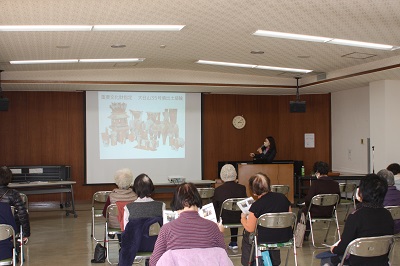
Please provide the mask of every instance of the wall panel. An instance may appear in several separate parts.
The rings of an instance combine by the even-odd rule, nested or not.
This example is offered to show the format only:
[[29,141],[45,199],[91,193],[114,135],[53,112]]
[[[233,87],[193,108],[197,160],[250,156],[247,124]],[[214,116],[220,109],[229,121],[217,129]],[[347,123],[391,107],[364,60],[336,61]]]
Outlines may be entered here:
[[[277,142],[278,152],[276,159],[281,160],[304,160],[307,171],[311,169],[313,162],[317,160],[330,161],[330,95],[302,95],[302,100],[307,100],[307,112],[303,114],[297,113],[289,113],[289,101],[294,99],[294,96],[268,96],[224,95],[204,94],[203,102],[203,179],[214,179],[218,177],[218,161],[242,161],[250,160],[249,153],[254,152],[263,142],[266,136],[274,136]],[[114,185],[84,185],[85,167],[84,142],[84,92],[6,92],[5,94],[10,100],[10,107],[8,112],[0,112],[0,119],[2,126],[0,133],[0,165],[71,165],[71,178],[78,183],[74,188],[76,200],[90,200],[94,192],[100,190],[111,190]],[[315,133],[316,139],[316,149],[304,149],[304,133]],[[237,115],[243,115],[247,121],[244,129],[238,130],[232,126],[232,118]],[[60,195],[38,195],[30,196],[30,201],[59,201]]]

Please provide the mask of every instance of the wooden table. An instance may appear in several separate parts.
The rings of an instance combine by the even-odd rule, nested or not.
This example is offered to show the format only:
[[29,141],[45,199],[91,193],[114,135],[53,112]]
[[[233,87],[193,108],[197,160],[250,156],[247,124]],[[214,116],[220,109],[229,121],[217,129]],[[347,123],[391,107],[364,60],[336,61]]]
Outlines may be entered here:
[[[73,185],[77,183],[74,181],[35,181],[31,182],[9,183],[8,187],[18,190],[18,191],[27,195],[41,194],[45,194],[66,193],[70,196],[72,210],[66,210],[66,216],[72,213],[76,219],[77,215],[75,209],[73,189]],[[59,206],[62,207],[62,205]]]

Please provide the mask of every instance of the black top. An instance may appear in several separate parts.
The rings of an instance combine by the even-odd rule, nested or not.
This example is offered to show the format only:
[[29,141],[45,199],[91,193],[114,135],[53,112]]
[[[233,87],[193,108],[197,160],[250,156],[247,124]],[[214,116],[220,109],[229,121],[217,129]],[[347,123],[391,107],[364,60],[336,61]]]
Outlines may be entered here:
[[253,158],[255,162],[264,163],[271,163],[274,159],[277,153],[275,149],[274,150],[268,149],[267,151],[263,150],[263,152],[259,154],[255,154],[255,156]]
[[[269,192],[254,202],[251,206],[249,210],[250,212],[254,213],[255,217],[259,218],[262,214],[269,213],[288,212],[291,204],[285,195],[281,193]],[[271,228],[257,227],[258,235],[258,242],[263,243],[279,243],[286,242],[292,238],[292,232],[291,228],[279,228],[269,229]]]
[[[389,211],[382,207],[382,208],[362,207],[349,215],[345,224],[341,239],[338,245],[333,249],[333,253],[340,255],[344,253],[347,246],[354,239],[362,237],[372,237],[377,236],[392,235],[394,231],[394,221]],[[350,255],[350,263],[352,266],[356,265],[365,266],[372,265],[376,266],[381,265],[388,265],[388,256],[383,256],[366,258]]]
[[[213,202],[217,217],[218,215],[219,217],[222,204],[226,199],[231,198],[246,198],[247,196],[246,191],[246,187],[233,181],[229,181],[224,183],[220,186],[215,189],[213,198]],[[240,223],[241,215],[241,211],[233,211],[223,210],[222,215],[222,219],[223,223]]]

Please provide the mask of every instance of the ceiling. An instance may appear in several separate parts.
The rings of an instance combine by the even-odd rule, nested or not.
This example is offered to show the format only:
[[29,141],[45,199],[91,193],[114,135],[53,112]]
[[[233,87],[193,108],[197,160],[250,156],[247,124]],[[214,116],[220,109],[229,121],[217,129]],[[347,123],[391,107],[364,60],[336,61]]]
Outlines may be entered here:
[[[296,93],[296,73],[253,69],[203,65],[194,63],[199,59],[217,61],[308,69],[313,69],[312,73],[300,75],[300,93],[326,93],[367,86],[370,82],[385,79],[400,80],[400,50],[388,51],[330,44],[253,36],[257,29],[362,41],[400,46],[400,1],[392,0],[247,0],[72,0],[66,1],[46,0],[0,0],[0,25],[101,25],[124,24],[161,24],[186,25],[180,32],[0,32],[0,69],[5,70],[2,74],[2,91],[25,90],[40,90],[63,91],[91,90],[181,91],[219,93],[280,95]],[[10,60],[124,58],[132,57],[147,58],[142,63],[110,63],[15,65],[8,64]],[[122,43],[126,48],[111,48]],[[251,51],[263,51],[263,54],[252,54]]]

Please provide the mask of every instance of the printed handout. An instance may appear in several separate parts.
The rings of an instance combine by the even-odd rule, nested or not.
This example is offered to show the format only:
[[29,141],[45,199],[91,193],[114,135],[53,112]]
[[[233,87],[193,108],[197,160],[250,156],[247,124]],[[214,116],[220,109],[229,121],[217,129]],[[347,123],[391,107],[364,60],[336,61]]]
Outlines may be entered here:
[[250,197],[248,198],[247,198],[243,200],[237,202],[238,207],[242,210],[243,213],[248,214],[249,214],[249,211],[250,207],[255,200],[251,197]]
[[[212,221],[216,223],[218,222],[217,219],[216,213],[214,207],[212,203],[211,203],[204,205],[198,212],[200,216],[208,220]],[[176,211],[168,210],[164,210],[163,213],[163,224],[165,224],[174,220],[178,218],[179,216],[177,212]]]

